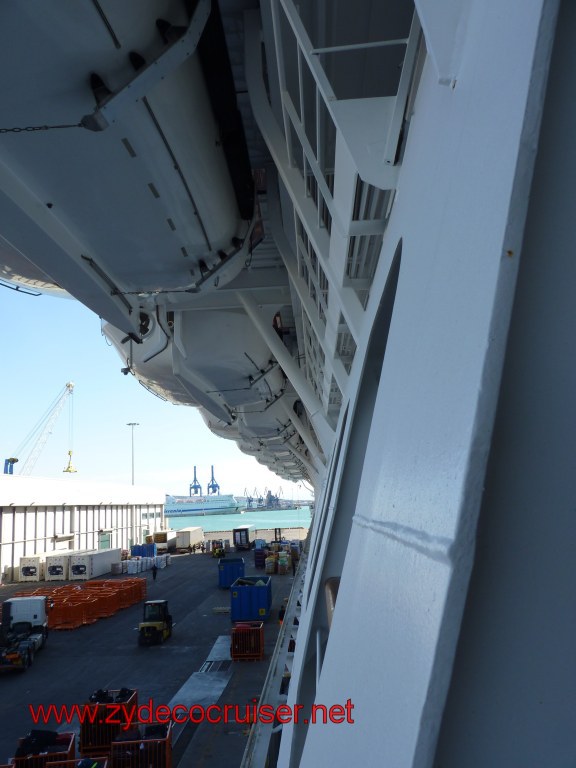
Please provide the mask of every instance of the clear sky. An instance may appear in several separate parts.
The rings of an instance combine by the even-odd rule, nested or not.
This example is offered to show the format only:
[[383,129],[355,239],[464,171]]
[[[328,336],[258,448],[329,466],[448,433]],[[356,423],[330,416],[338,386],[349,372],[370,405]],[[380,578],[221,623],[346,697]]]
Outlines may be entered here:
[[[240,451],[234,442],[215,437],[206,426],[196,409],[164,402],[144,389],[133,376],[121,374],[123,362],[101,333],[99,318],[78,302],[49,296],[32,297],[0,286],[0,316],[2,335],[0,387],[2,421],[0,429],[1,472],[6,458],[13,455],[69,381],[74,382],[72,418],[72,445],[69,437],[70,407],[65,406],[32,472],[32,476],[64,478],[63,470],[68,462],[68,450],[73,449],[73,464],[79,472],[72,477],[123,483],[131,483],[131,429],[126,423],[137,422],[134,432],[135,484],[152,485],[173,494],[187,495],[195,464],[204,492],[212,464],[222,493],[252,494],[255,489],[262,495],[268,489],[277,494],[281,488],[283,499],[311,497],[303,486],[283,480]],[[29,449],[18,457],[22,466]]]

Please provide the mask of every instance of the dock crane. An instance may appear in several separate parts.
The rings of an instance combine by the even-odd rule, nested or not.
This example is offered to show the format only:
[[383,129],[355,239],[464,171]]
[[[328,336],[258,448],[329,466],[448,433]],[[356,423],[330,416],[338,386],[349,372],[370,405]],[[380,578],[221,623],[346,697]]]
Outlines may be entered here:
[[[15,455],[5,460],[4,465],[4,474],[13,474],[14,465],[19,461],[18,454],[35,438],[32,449],[24,462],[19,474],[26,476],[30,475],[51,433],[52,429],[67,401],[71,404],[74,387],[74,382],[68,382],[30,433],[19,447]],[[68,466],[62,471],[67,472],[77,472],[72,465],[72,451],[68,450]],[[70,421],[70,432],[71,430],[71,419]]]
[[207,491],[208,495],[219,495],[220,491],[220,486],[216,481],[214,475],[213,464],[211,467],[211,479],[207,486]]
[[202,495],[202,487],[198,481],[197,476],[197,469],[194,465],[194,477],[192,482],[189,487],[189,496],[196,495]]

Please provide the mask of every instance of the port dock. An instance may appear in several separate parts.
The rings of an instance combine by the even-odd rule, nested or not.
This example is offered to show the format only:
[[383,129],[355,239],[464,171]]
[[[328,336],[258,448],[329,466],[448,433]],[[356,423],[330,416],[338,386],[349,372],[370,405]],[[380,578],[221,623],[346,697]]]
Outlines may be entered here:
[[[292,575],[272,575],[272,610],[264,625],[264,659],[249,661],[230,660],[231,619],[229,591],[218,586],[218,560],[206,554],[172,555],[170,566],[158,571],[156,582],[149,571],[140,574],[147,582],[147,599],[167,599],[174,622],[173,637],[161,645],[141,648],[138,644],[138,624],[141,619],[142,604],[134,605],[94,624],[67,631],[55,630],[50,633],[46,647],[26,672],[5,673],[2,680],[3,696],[0,705],[0,722],[11,727],[0,727],[0,763],[4,763],[15,753],[17,738],[36,728],[79,732],[79,722],[34,724],[28,706],[84,704],[95,690],[129,688],[138,690],[138,704],[146,704],[151,699],[155,706],[230,704],[243,708],[259,698],[279,631],[279,612],[294,583]],[[234,768],[240,765],[250,728],[243,717],[243,722],[174,724],[172,764]],[[25,589],[41,586],[8,583],[0,588],[0,602]],[[253,552],[244,554],[246,576],[260,576],[264,571],[255,569]]]

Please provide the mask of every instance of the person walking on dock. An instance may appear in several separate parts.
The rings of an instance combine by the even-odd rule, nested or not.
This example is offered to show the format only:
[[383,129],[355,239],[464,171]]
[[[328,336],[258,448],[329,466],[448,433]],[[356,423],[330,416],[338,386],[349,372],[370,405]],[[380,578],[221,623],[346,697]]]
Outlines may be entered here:
[[152,568],[152,576],[154,581],[156,581],[157,576],[157,572],[158,570],[156,564],[154,564]]

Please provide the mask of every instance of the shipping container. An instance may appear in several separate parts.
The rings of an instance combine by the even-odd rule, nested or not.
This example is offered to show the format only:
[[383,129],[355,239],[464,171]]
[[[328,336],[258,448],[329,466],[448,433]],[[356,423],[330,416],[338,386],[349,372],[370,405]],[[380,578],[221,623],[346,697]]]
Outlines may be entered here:
[[243,525],[233,529],[233,543],[236,551],[245,550],[250,550],[252,547],[256,539],[256,529],[255,525]]
[[25,556],[20,558],[20,572],[19,581],[24,582],[37,582],[45,579],[45,567],[46,553],[30,556]]
[[155,557],[157,554],[157,546],[154,542],[149,542],[149,543],[133,545],[130,550],[131,557]]
[[72,553],[70,557],[70,569],[69,580],[85,580],[97,577],[111,572],[112,568],[112,563],[117,563],[121,562],[121,549],[94,550],[81,553]]
[[245,564],[243,558],[220,558],[218,561],[218,586],[221,588],[228,588],[239,578],[243,577],[245,572]]
[[272,599],[271,590],[271,576],[240,577],[230,587],[231,605],[231,618],[232,622],[264,620],[269,617]]
[[68,579],[69,571],[70,552],[56,552],[46,556],[45,567],[45,581],[60,581]]
[[83,551],[72,552],[69,563],[69,580],[86,580],[90,578],[89,574],[90,568],[90,556],[99,550],[81,550]]
[[198,544],[201,544],[204,540],[204,530],[200,527],[189,527],[176,531],[176,548],[179,550],[185,550]]

